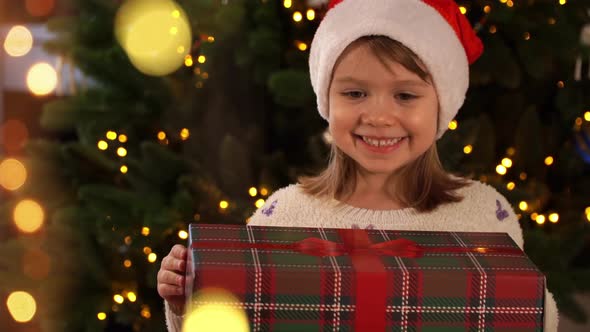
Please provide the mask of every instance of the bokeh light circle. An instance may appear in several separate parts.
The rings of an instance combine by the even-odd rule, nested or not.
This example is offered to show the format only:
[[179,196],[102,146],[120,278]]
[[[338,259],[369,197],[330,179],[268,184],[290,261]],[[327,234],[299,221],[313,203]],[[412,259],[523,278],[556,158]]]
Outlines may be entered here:
[[27,85],[30,91],[35,95],[42,96],[47,95],[51,93],[56,89],[57,83],[57,72],[52,66],[47,63],[37,63],[32,66],[27,75]]
[[205,332],[229,331],[236,332],[249,332],[249,324],[247,316],[244,310],[235,306],[239,304],[238,300],[234,295],[227,291],[216,288],[208,288],[200,291],[195,295],[194,302],[196,306],[190,310],[186,317],[182,332],[190,332],[194,331]]
[[38,203],[30,199],[26,199],[19,202],[16,206],[14,210],[14,221],[19,230],[26,233],[32,233],[37,231],[42,225],[44,221],[44,212],[42,207]]
[[10,29],[5,39],[4,44],[4,48],[8,55],[15,57],[20,57],[25,55],[29,53],[32,48],[33,44],[33,38],[32,34],[29,29],[24,26],[20,25],[16,25]]
[[6,304],[9,312],[15,321],[21,323],[25,323],[30,321],[34,316],[36,312],[37,305],[35,300],[32,295],[26,292],[22,291],[16,291],[11,293],[8,297]]
[[25,167],[18,159],[9,158],[0,162],[0,186],[8,190],[14,191],[19,189],[25,183],[27,176],[27,172]]

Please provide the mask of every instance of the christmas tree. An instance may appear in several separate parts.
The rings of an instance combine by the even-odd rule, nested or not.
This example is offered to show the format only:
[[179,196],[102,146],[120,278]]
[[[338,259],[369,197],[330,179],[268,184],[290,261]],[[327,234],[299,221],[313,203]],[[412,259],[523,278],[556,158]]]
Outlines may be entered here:
[[[243,223],[271,192],[306,174],[313,174],[325,165],[329,147],[325,135],[326,123],[318,116],[307,70],[308,48],[326,7],[325,1],[227,0],[164,1],[165,14],[185,22],[169,32],[180,45],[161,49],[154,59],[136,50],[149,46],[153,26],[137,23],[132,0],[71,0],[72,15],[52,18],[47,25],[60,36],[45,45],[48,50],[69,59],[86,74],[87,81],[77,83],[73,95],[47,102],[39,121],[51,138],[30,141],[21,160],[29,174],[25,185],[17,190],[3,187],[0,214],[0,247],[5,254],[0,260],[0,293],[24,289],[36,299],[38,313],[30,324],[34,331],[165,331],[162,302],[155,289],[159,263],[175,243],[185,243],[188,223]],[[590,269],[584,258],[589,253],[590,143],[590,116],[589,29],[579,32],[590,19],[588,3],[570,0],[492,1],[458,1],[485,44],[485,54],[472,66],[471,87],[466,103],[437,147],[446,169],[493,185],[512,202],[525,232],[525,251],[546,274],[549,288],[555,295],[561,313],[579,322],[587,319],[572,294],[589,289]],[[41,211],[39,227],[27,230],[15,220],[19,206],[26,211]],[[132,23],[145,28],[137,49],[131,46]]]

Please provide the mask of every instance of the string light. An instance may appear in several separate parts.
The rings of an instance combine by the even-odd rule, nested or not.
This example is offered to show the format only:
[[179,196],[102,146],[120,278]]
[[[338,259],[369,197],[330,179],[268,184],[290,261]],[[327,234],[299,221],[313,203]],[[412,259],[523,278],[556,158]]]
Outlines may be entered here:
[[511,191],[515,188],[515,183],[513,182],[509,182],[507,185],[507,189]]
[[115,140],[117,137],[117,133],[113,131],[108,131],[106,134],[106,138],[110,140]]
[[523,201],[522,200],[519,204],[519,208],[523,211],[526,211],[528,209],[528,205],[527,202]]
[[100,312],[97,314],[97,318],[102,321],[106,319],[107,316],[106,313],[102,312]]
[[126,174],[128,171],[128,167],[126,165],[122,165],[120,168],[120,172],[123,174]]
[[219,207],[222,209],[227,209],[229,205],[229,203],[227,201],[223,200],[221,202],[220,200]]
[[497,173],[501,175],[505,175],[507,171],[506,167],[502,165],[497,165],[496,170]]
[[291,8],[292,6],[292,0],[284,0],[283,5],[286,8]]
[[473,149],[472,145],[467,145],[463,148],[463,152],[466,154],[470,154],[471,153]]
[[531,36],[529,32],[525,32],[524,35],[524,39],[528,41],[529,39],[530,41]]
[[296,11],[293,15],[293,19],[295,22],[299,22],[301,21],[303,17],[301,13],[298,11]]
[[532,213],[530,216],[530,217],[532,221],[536,221],[538,214],[536,213]]
[[464,15],[467,13],[467,8],[463,6],[460,6],[459,8],[461,13]]
[[186,140],[190,137],[190,133],[189,129],[185,128],[183,128],[180,132],[180,136],[182,140]]
[[508,0],[506,4],[507,4],[508,7],[513,7],[514,5],[513,1],[509,0]]
[[124,297],[122,295],[118,294],[117,294],[113,296],[114,301],[119,304],[122,304],[124,301]]
[[567,0],[559,0],[559,4],[561,5],[565,5],[567,2]]
[[315,19],[315,11],[312,9],[308,9],[306,13],[306,16],[309,21],[311,21]]
[[188,237],[188,233],[186,231],[182,230],[178,232],[178,237],[181,239],[186,240]]
[[590,111],[586,111],[584,114],[584,118],[586,121],[590,121]]
[[149,307],[146,305],[144,305],[143,307],[142,305],[141,316],[147,319],[149,319],[151,317],[151,313]]
[[117,155],[121,157],[125,157],[127,154],[127,150],[125,148],[121,147],[120,146],[117,150]]
[[123,264],[126,268],[130,268],[132,265],[132,264],[131,260],[127,259],[126,259]]
[[209,43],[213,43],[215,40],[216,39],[212,36],[208,36],[207,39],[207,40]]
[[514,155],[516,151],[515,152],[515,148],[511,147],[510,146],[507,150],[507,154],[508,156],[512,156]]
[[1,162],[0,163],[0,187],[13,191],[18,189],[23,186],[26,181],[27,177],[27,171],[25,167],[18,159],[8,158]]
[[484,12],[486,13],[490,13],[491,11],[491,6],[487,5],[484,7]]
[[97,146],[99,149],[104,151],[104,150],[108,149],[108,143],[106,141],[102,140],[100,140],[97,144]]
[[503,163],[501,164],[507,168],[513,167],[512,166],[512,160],[508,158],[503,158],[501,163]]
[[268,189],[267,189],[263,187],[261,188],[260,189],[260,194],[263,196],[267,196],[268,194]]
[[200,55],[197,60],[200,64],[202,64],[206,62],[206,57],[204,55]]
[[163,140],[166,139],[166,133],[162,131],[160,131],[159,133],[158,131],[157,137],[159,140]]
[[551,156],[547,156],[549,157],[546,157],[544,161],[547,166],[549,166],[553,164],[554,160],[555,159]]
[[497,30],[496,26],[492,25],[489,28],[489,32],[493,34],[494,34],[498,31]]
[[143,248],[143,250],[144,254],[148,255],[152,252],[151,248],[146,246],[146,247]]
[[540,224],[544,224],[546,219],[544,215],[540,214],[542,215],[538,215],[536,219],[537,224],[542,225]]
[[154,253],[150,253],[148,256],[148,260],[150,263],[154,263],[157,259],[157,255]]
[[259,199],[255,202],[255,206],[258,208],[262,207],[264,205],[265,201],[264,199]]
[[565,87],[565,83],[562,81],[558,81],[557,85],[559,88],[563,88]]
[[248,192],[249,192],[249,195],[253,197],[255,197],[257,194],[257,189],[255,187],[251,187]]
[[128,292],[127,294],[127,298],[128,298],[130,302],[135,302],[137,298],[136,294],[133,292]]
[[308,47],[306,43],[300,42],[299,43],[298,41],[297,46],[300,51],[306,51]]
[[12,317],[16,322],[23,323],[29,322],[35,315],[37,307],[36,301],[32,295],[26,292],[22,291],[17,291],[11,293],[8,297],[6,303],[8,310]]
[[548,218],[550,222],[555,223],[557,223],[559,220],[559,215],[556,213],[551,213]]
[[141,234],[145,236],[148,236],[150,233],[150,229],[147,227],[142,227]]
[[126,135],[122,134],[120,135],[119,136],[119,142],[124,143],[128,141],[126,140],[128,140]]
[[186,67],[190,67],[194,64],[193,61],[192,57],[189,53],[189,55],[186,55],[185,58],[184,63]]
[[451,130],[456,130],[458,127],[458,122],[456,120],[452,120],[449,124],[448,128]]
[[527,174],[525,172],[521,172],[519,176],[519,178],[523,181],[527,179]]
[[124,240],[124,242],[126,245],[130,245],[132,242],[132,240],[130,236],[126,236]]

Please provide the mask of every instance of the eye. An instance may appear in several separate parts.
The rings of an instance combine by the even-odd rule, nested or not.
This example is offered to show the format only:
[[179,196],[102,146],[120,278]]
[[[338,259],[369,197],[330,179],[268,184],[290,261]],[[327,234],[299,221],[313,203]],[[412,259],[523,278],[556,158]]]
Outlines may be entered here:
[[348,97],[352,99],[358,99],[366,96],[366,94],[364,92],[360,91],[349,91],[341,93],[342,96]]
[[400,93],[395,96],[402,101],[410,101],[418,98],[419,97],[410,93]]

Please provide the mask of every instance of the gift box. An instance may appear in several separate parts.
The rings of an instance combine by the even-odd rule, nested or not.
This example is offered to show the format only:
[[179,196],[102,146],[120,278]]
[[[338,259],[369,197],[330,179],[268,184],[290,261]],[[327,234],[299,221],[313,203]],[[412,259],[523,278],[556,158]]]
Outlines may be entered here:
[[209,304],[209,300],[190,296],[199,290],[213,288],[226,290],[234,296],[234,300],[222,304],[230,308],[243,310],[253,331],[542,331],[545,287],[545,277],[506,233],[441,232],[275,227],[193,224],[190,228],[186,291],[189,309]]

